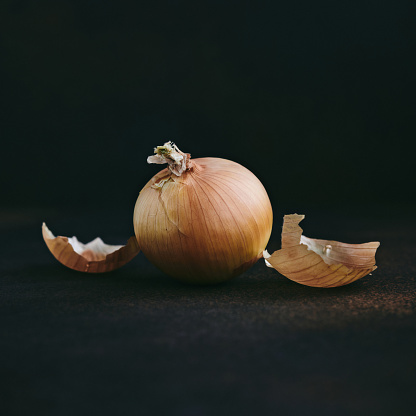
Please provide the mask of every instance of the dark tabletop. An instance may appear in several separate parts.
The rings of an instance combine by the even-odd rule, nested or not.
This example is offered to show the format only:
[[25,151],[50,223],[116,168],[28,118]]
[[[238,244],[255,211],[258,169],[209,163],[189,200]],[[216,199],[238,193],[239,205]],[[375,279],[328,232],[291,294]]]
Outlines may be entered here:
[[[411,414],[415,404],[416,338],[415,294],[416,284],[416,253],[415,222],[406,220],[407,214],[392,209],[378,215],[357,210],[332,213],[315,210],[303,210],[305,235],[356,243],[374,240],[382,242],[376,257],[378,268],[373,274],[348,286],[332,289],[317,289],[295,284],[259,262],[246,273],[223,285],[198,287],[177,282],[160,272],[141,255],[120,270],[104,275],[86,275],[69,270],[59,264],[48,251],[41,237],[41,223],[43,219],[56,235],[76,235],[84,243],[98,235],[111,244],[125,243],[132,230],[130,213],[92,211],[70,214],[43,210],[7,211],[1,212],[2,250],[0,290],[0,411],[1,415],[82,415],[86,414],[189,415],[271,414],[370,415]],[[279,229],[283,212],[275,212],[275,224],[269,251],[279,248]]]

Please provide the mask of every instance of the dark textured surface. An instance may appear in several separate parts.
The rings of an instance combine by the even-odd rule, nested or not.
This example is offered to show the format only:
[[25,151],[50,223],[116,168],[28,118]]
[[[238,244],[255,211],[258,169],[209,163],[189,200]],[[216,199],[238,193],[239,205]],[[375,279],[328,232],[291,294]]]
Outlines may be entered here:
[[[139,414],[144,415],[167,414],[171,415],[254,414],[372,415],[411,414],[415,404],[416,340],[415,291],[416,287],[414,220],[407,223],[392,210],[378,216],[359,215],[354,211],[330,215],[306,210],[306,220],[302,223],[306,235],[356,242],[380,240],[382,244],[377,255],[378,268],[372,275],[345,287],[327,290],[310,288],[293,283],[259,262],[250,271],[226,284],[209,287],[197,287],[181,284],[160,273],[141,255],[122,269],[107,275],[83,275],[64,268],[49,253],[41,238],[41,220],[45,219],[54,233],[64,235],[76,234],[83,242],[99,234],[109,243],[123,243],[131,231],[130,214],[88,213],[70,216],[48,212],[5,212],[1,213],[2,248],[0,300],[0,414],[7,415]],[[281,213],[277,213],[271,249],[277,249]]]

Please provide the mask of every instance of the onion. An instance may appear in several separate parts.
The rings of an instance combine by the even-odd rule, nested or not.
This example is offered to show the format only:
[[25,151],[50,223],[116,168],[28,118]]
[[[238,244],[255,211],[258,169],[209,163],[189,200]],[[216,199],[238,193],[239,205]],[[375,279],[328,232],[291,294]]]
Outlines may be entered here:
[[168,163],[168,167],[157,174],[142,189],[135,205],[133,221],[135,233],[141,250],[150,262],[167,274],[182,281],[202,284],[219,283],[230,279],[242,273],[255,263],[261,257],[271,235],[272,223],[272,208],[266,191],[256,176],[240,164],[220,158],[206,158],[190,159],[190,155],[181,152],[174,143],[168,142],[155,148],[155,155],[148,158],[148,163]]

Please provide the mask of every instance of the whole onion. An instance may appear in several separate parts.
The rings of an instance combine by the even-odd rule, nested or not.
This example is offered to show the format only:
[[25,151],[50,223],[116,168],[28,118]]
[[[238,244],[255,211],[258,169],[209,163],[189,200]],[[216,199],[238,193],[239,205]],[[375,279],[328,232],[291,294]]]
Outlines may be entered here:
[[255,263],[261,256],[271,235],[272,223],[272,209],[266,190],[254,174],[240,164],[224,159],[208,157],[191,160],[189,154],[182,153],[171,141],[155,149],[155,155],[148,158],[148,163],[168,163],[169,167],[156,174],[142,189],[135,205],[133,221],[135,233],[141,250],[150,262],[167,274],[183,281],[202,284],[223,282],[242,273]]

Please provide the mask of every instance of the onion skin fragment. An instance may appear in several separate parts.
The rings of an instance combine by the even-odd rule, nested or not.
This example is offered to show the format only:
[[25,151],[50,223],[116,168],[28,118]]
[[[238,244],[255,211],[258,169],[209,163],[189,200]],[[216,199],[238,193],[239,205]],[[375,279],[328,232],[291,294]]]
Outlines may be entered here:
[[380,244],[379,242],[372,242],[360,244],[348,244],[335,241],[308,238],[302,235],[303,230],[298,224],[304,219],[304,215],[293,214],[284,216],[284,220],[282,232],[282,248],[271,255],[265,251],[264,256],[267,266],[275,269],[280,273],[291,280],[307,286],[328,288],[346,285],[355,281],[367,275],[377,268],[375,264],[375,257],[376,251]]
[[[130,261],[139,253],[140,249],[136,238],[131,236],[125,246],[112,246],[105,244],[99,239],[98,250],[93,247],[88,247],[92,242],[86,245],[82,254],[77,253],[71,243],[68,237],[59,236],[55,237],[47,227],[45,223],[42,224],[42,234],[45,242],[50,251],[59,262],[69,268],[77,271],[89,273],[100,273],[113,271],[121,267]],[[108,255],[104,252],[112,251]]]

